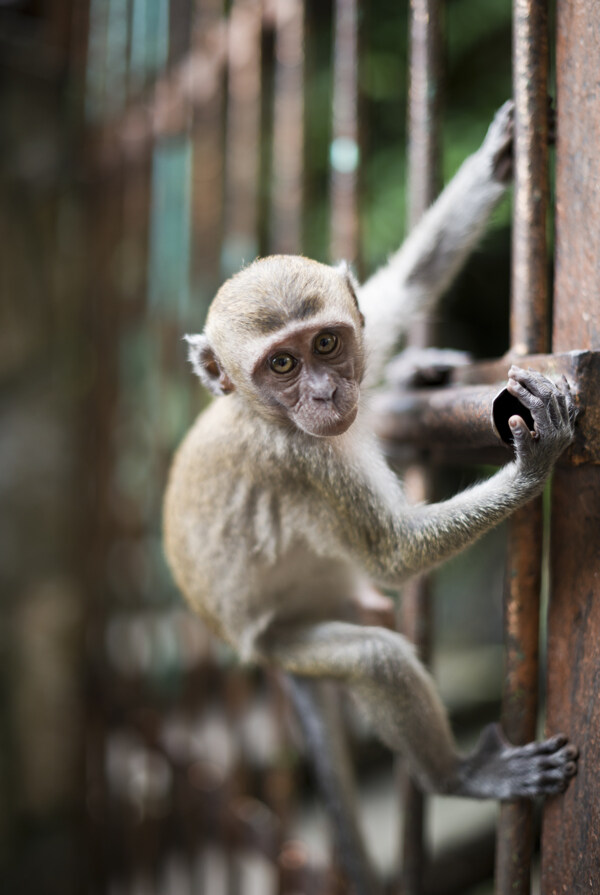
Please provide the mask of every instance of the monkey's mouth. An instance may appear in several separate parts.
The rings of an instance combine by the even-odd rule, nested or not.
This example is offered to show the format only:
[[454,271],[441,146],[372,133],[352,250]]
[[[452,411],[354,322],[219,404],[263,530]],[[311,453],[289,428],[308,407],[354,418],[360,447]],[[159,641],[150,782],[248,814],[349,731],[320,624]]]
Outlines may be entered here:
[[299,418],[298,423],[304,432],[315,437],[334,437],[344,434],[350,427],[356,418],[358,411],[358,401],[350,407],[341,411],[332,406],[321,412],[318,416],[313,412],[306,422]]

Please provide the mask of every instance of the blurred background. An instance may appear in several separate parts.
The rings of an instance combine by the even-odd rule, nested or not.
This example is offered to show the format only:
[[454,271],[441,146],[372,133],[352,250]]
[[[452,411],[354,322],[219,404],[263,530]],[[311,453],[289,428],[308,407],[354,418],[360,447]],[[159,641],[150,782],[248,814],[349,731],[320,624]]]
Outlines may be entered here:
[[[408,1],[319,0],[0,0],[0,891],[8,893],[203,893],[207,895],[345,892],[310,769],[278,678],[246,669],[188,613],[168,574],[161,546],[161,502],[170,456],[206,398],[188,366],[181,336],[201,329],[207,307],[221,280],[260,253],[301,252],[324,262],[349,256],[361,276],[369,274],[399,244],[405,231]],[[460,737],[467,743],[482,722],[497,716],[502,669],[501,642],[503,531],[498,531],[435,576],[435,672]],[[446,179],[479,144],[495,110],[511,93],[511,0],[447,0],[442,167]],[[445,300],[438,326],[440,343],[486,357],[500,356],[508,347],[509,203],[502,204],[481,247]],[[400,811],[393,760],[345,707],[360,787],[360,809],[376,863],[390,880],[397,871]],[[427,818],[432,855],[442,857],[477,835],[477,854],[491,871],[495,806],[434,799]],[[451,469],[443,476],[442,493],[462,487],[482,470]]]

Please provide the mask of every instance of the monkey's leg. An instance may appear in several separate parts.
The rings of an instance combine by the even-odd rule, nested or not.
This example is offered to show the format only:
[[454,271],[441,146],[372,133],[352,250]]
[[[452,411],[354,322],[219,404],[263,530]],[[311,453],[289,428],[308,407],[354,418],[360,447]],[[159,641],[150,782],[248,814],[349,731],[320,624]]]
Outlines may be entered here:
[[331,821],[341,864],[353,886],[354,895],[378,895],[383,891],[371,865],[357,820],[355,786],[348,752],[341,727],[341,720],[331,699],[335,694],[327,691],[323,681],[315,681],[286,674],[286,687],[296,709],[306,745],[313,763]]
[[577,750],[562,737],[514,748],[503,740],[494,726],[487,728],[474,752],[463,759],[457,752],[446,714],[430,677],[416,657],[410,644],[400,635],[382,628],[364,628],[341,622],[328,622],[311,626],[288,627],[271,631],[263,646],[263,655],[295,674],[334,678],[348,686],[380,737],[391,748],[405,755],[415,776],[425,791],[482,798],[510,799],[558,793],[563,790],[576,771]]

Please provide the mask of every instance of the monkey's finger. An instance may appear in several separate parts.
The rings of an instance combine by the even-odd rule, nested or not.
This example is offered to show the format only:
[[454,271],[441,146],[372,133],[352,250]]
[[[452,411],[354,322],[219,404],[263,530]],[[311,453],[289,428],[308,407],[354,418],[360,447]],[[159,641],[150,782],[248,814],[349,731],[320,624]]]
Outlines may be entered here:
[[527,388],[530,392],[540,398],[545,399],[550,395],[559,393],[556,385],[549,379],[541,373],[530,368],[527,371],[514,365],[509,370],[509,378],[514,378]]
[[568,743],[568,738],[562,734],[557,734],[545,740],[539,741],[532,741],[522,746],[512,747],[522,755],[527,756],[537,755],[535,756],[554,754],[563,749]]
[[531,432],[527,424],[523,418],[514,414],[509,419],[509,424],[513,437],[516,450],[518,454],[528,453],[531,449],[532,443],[538,437],[536,433]]
[[579,751],[577,747],[571,743],[556,750],[549,750],[541,762],[542,767],[547,768],[555,767],[569,763],[575,763],[579,756]]
[[497,110],[492,121],[492,126],[503,129],[514,121],[515,107],[515,103],[513,98],[508,98]]
[[561,400],[562,396],[552,393],[547,402],[548,413],[552,423],[557,428],[562,428],[565,424],[561,407]]
[[[524,371],[513,366],[509,372],[510,379],[517,382],[517,394],[515,394],[530,410],[539,426],[549,425],[559,429],[564,426],[563,417],[559,402],[562,396],[560,391],[549,379],[535,371]],[[528,401],[527,392],[533,397],[533,401]]]
[[[547,402],[552,422],[557,426],[570,425],[574,419],[577,411],[568,381],[564,375],[556,383],[537,371],[530,369],[525,372],[516,367],[510,371],[533,393],[537,395],[543,400]],[[520,372],[524,375],[519,376]]]
[[514,101],[510,98],[498,109],[490,125],[484,142],[492,152],[493,156],[497,159],[500,154],[512,143],[514,132]]
[[507,391],[515,397],[530,411],[536,425],[536,430],[544,432],[552,425],[548,412],[547,404],[539,397],[533,394],[523,385],[515,379],[509,378],[507,385]]
[[528,382],[529,390],[543,401],[546,407],[550,421],[556,428],[560,428],[565,425],[560,404],[564,401],[564,397],[556,386],[550,380],[534,371],[529,371],[532,377]]
[[557,384],[557,386],[560,390],[563,400],[564,411],[567,415],[566,422],[572,423],[576,418],[579,411],[569,382],[564,373]]
[[569,384],[564,375],[559,381],[555,383],[535,371],[529,371],[532,377],[530,391],[537,393],[541,399],[547,402],[550,418],[556,427],[571,426],[576,411]]
[[561,416],[561,421],[563,426],[570,426],[574,418],[573,409],[574,406],[571,398],[563,393],[561,392],[557,400],[557,401]]

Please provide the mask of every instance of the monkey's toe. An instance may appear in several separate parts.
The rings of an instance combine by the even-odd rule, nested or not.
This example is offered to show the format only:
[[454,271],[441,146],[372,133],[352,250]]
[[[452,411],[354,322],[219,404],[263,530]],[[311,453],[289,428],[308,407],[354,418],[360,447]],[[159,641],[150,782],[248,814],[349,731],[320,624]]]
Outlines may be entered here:
[[541,747],[539,753],[538,766],[539,770],[535,787],[537,795],[554,795],[565,791],[570,781],[577,774],[577,762],[579,755],[579,750],[575,745],[567,743],[566,738],[561,734],[541,743],[535,744]]
[[576,768],[576,763],[579,756],[579,751],[576,746],[569,744],[553,752],[546,754],[541,762],[543,766],[548,768],[572,765]]

